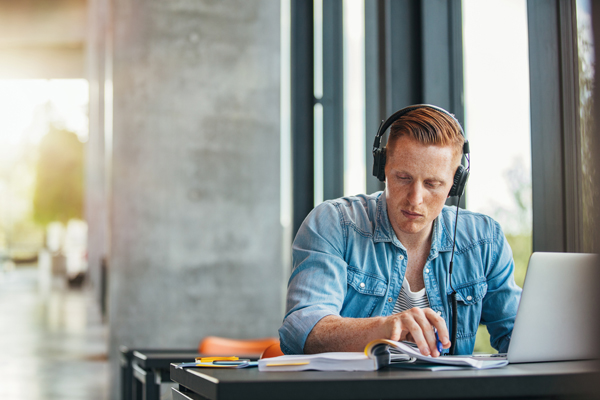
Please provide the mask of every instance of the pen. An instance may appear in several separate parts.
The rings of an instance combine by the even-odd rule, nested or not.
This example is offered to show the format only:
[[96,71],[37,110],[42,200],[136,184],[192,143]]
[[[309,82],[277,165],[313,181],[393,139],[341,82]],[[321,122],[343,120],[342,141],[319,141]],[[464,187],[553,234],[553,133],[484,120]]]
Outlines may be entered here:
[[434,328],[435,333],[436,337],[436,341],[437,349],[441,356],[441,353],[442,355],[443,346],[439,338],[438,334],[437,329]]
[[213,361],[213,364],[216,365],[238,365],[247,364],[251,361],[248,359],[241,359],[237,360],[233,360],[235,361],[227,360],[217,360]]

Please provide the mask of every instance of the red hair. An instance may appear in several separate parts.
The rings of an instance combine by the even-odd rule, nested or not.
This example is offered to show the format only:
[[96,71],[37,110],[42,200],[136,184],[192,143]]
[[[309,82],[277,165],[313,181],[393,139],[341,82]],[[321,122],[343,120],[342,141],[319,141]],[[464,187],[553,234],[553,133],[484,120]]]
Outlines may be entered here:
[[434,109],[426,107],[422,107],[410,111],[397,120],[391,125],[388,143],[402,136],[408,136],[425,145],[453,146],[457,155],[462,155],[463,147],[465,140],[460,125],[452,116]]

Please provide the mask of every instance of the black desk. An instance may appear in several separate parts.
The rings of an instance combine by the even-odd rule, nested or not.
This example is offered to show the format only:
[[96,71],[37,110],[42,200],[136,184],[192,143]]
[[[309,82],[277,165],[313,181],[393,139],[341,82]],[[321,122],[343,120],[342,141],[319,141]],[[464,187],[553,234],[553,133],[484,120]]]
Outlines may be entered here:
[[174,350],[133,350],[131,356],[131,370],[133,379],[131,379],[131,399],[138,400],[159,400],[160,396],[160,386],[163,381],[169,381],[170,377],[169,372],[170,363],[193,362],[198,355],[197,350],[182,350],[178,351]]
[[[141,376],[138,368],[138,374],[134,375],[134,353],[145,354],[150,358],[148,361],[148,369],[151,373],[153,368],[161,369],[161,376],[165,376],[168,380],[169,363],[174,362],[193,361],[197,354],[197,349],[161,349],[155,348],[131,349],[125,346],[120,346],[119,350],[120,354],[119,360],[120,362],[120,399],[125,400],[138,399],[143,392],[143,388],[135,378]],[[164,359],[160,354],[165,354],[169,357],[175,353],[181,357]],[[152,364],[155,355],[159,364]],[[145,368],[146,363],[142,360],[142,368]],[[151,382],[150,378],[141,383]],[[182,359],[182,357],[191,357],[187,358]]]
[[179,384],[179,389],[172,388],[173,399],[249,400],[253,399],[403,399],[478,398],[576,398],[580,399],[595,398],[600,384],[598,363],[594,361],[576,361],[572,362],[517,364],[498,369],[447,371],[414,371],[388,368],[372,372],[321,372],[315,371],[293,372],[259,372],[257,368],[233,370],[200,368],[186,369],[176,369],[173,363],[170,368],[171,379]]

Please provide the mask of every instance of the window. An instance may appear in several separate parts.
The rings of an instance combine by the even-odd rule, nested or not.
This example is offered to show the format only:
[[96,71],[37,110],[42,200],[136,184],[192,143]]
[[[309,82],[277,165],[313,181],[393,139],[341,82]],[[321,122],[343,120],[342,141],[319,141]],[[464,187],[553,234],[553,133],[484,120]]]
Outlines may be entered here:
[[[522,287],[532,246],[531,152],[527,13],[525,0],[491,1],[463,0],[465,108],[465,131],[470,142],[471,156],[471,174],[467,189],[467,209],[489,215],[500,223],[511,246],[516,266],[515,281]],[[491,348],[479,347],[490,340],[481,339],[476,346],[476,351],[491,351]]]
[[595,71],[594,64],[594,47],[591,18],[591,0],[577,0],[576,6],[578,60],[580,137],[581,149],[582,205],[583,252],[594,252],[595,227],[594,222],[598,221],[594,206],[594,199],[598,199],[600,195],[597,184],[598,179],[594,165],[593,146],[592,142],[594,133],[593,104],[593,92]]

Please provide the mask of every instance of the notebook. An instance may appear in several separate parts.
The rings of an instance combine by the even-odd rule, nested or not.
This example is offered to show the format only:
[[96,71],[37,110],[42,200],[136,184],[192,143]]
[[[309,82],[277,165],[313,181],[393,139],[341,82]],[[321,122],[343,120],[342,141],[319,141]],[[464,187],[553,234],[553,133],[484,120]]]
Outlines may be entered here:
[[[260,359],[258,363],[259,371],[270,371],[274,372],[285,371],[301,371],[308,370],[331,371],[373,371],[390,364],[390,352],[385,348],[369,348],[367,347],[364,352],[330,352],[314,354],[308,354],[286,355],[264,359]],[[409,360],[410,357],[398,354],[405,360]]]
[[567,253],[546,253],[536,252],[530,257],[522,294],[509,347],[506,356],[510,363],[544,362],[555,361],[578,360],[598,358],[598,347],[599,337],[598,332],[600,316],[600,256],[593,254]]

